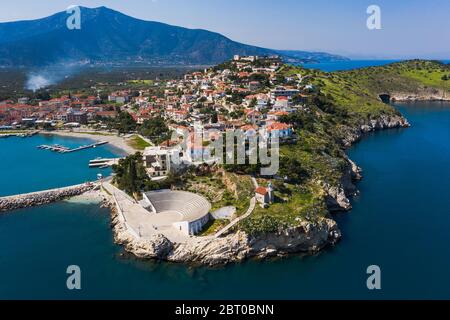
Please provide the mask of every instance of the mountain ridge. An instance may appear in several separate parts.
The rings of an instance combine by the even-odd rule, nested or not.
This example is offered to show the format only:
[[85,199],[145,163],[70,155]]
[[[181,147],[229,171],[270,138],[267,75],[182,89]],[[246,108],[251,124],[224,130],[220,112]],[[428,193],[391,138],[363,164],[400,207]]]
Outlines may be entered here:
[[[92,8],[80,7],[81,13],[81,30],[69,30],[66,26],[66,20],[70,15],[64,11],[40,19],[0,23],[0,66],[24,66],[29,67],[47,65],[65,62],[76,62],[88,64],[131,64],[158,65],[210,65],[219,63],[232,58],[234,54],[243,55],[279,55],[294,62],[314,62],[314,52],[307,59],[299,56],[289,56],[286,52],[248,45],[234,41],[219,33],[201,29],[190,29],[155,21],[148,21],[132,17],[115,10],[104,7]],[[328,54],[320,54],[322,58]]]

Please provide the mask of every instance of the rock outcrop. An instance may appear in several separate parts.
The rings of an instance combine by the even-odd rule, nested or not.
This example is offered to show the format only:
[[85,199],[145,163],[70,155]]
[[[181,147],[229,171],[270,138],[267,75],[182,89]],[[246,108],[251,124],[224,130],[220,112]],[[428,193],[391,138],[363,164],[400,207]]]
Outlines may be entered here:
[[435,88],[427,87],[423,87],[414,92],[393,92],[389,94],[392,101],[411,101],[409,102],[418,101],[450,101],[450,92],[445,90]]
[[31,193],[5,197],[0,198],[0,212],[4,212],[37,206],[59,201],[80,195],[84,193],[92,190],[98,186],[92,183],[87,183],[85,184],[79,185],[57,189]]
[[335,221],[330,219],[323,219],[319,222],[301,222],[298,226],[282,230],[278,232],[261,235],[257,237],[251,237],[241,230],[225,237],[193,237],[182,243],[173,243],[161,234],[147,239],[141,239],[128,230],[124,222],[115,215],[113,221],[113,227],[116,243],[123,245],[126,251],[140,258],[147,259],[155,259],[173,262],[213,266],[239,262],[252,257],[261,259],[290,253],[305,252],[317,252],[326,246],[335,244],[341,238],[341,233]]
[[401,115],[382,115],[376,119],[372,119],[364,123],[359,126],[353,127],[346,127],[344,135],[342,138],[342,142],[345,148],[349,148],[353,144],[361,139],[363,135],[374,131],[386,129],[401,128],[405,128],[410,126],[409,122]]
[[333,186],[329,184],[321,184],[326,192],[326,203],[329,211],[333,213],[335,212],[348,211],[352,209],[351,203],[349,197],[354,195],[358,193],[355,183],[362,179],[362,169],[357,166],[353,161],[347,158],[347,165],[344,169],[342,175],[338,185]]

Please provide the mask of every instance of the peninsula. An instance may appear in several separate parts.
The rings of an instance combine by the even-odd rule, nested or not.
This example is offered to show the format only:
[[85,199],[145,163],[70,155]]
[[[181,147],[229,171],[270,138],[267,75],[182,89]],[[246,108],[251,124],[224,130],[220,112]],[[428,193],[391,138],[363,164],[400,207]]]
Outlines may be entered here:
[[[114,177],[98,182],[111,208],[115,240],[138,257],[186,263],[215,265],[241,261],[250,257],[265,258],[300,252],[312,253],[339,242],[342,233],[333,218],[333,213],[351,210],[350,197],[358,191],[355,184],[362,176],[362,170],[346,156],[346,149],[370,132],[377,130],[409,127],[409,122],[388,102],[393,101],[450,100],[450,66],[434,61],[414,60],[356,70],[330,73],[284,64],[279,57],[235,56],[233,60],[200,71],[190,72],[177,79],[156,80],[138,79],[118,84],[101,84],[72,93],[55,90],[49,99],[33,104],[31,99],[12,97],[8,103],[0,104],[4,130],[38,129],[53,134],[90,137],[94,140],[106,141],[124,150],[124,157],[113,166]],[[251,139],[258,135],[270,142],[278,141],[278,146],[270,151],[270,156],[279,155],[278,171],[264,174],[267,163],[261,160],[251,162]],[[230,131],[243,133],[243,143],[233,140],[232,150],[245,149],[243,162],[221,162],[228,150],[212,148]],[[14,119],[19,108],[25,115]],[[20,99],[26,103],[16,104],[12,99]],[[37,108],[46,110],[45,115],[36,112]],[[196,135],[202,136],[201,142],[197,144]]]

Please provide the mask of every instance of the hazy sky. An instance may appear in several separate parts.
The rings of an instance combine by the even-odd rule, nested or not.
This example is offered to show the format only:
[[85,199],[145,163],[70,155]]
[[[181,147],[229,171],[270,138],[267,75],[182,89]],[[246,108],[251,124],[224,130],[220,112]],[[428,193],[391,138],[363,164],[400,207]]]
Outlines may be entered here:
[[[355,58],[411,58],[415,57],[443,59],[450,59],[450,0],[319,0],[108,0],[104,1],[90,0],[67,1],[63,0],[2,0],[0,4],[0,22],[40,18],[63,10],[70,5],[76,4],[89,7],[106,6],[138,18],[163,22],[184,27],[205,29],[218,32],[236,41],[269,48],[323,51],[342,54]],[[382,29],[369,31],[366,26],[367,7],[373,4],[380,6],[381,12]]]

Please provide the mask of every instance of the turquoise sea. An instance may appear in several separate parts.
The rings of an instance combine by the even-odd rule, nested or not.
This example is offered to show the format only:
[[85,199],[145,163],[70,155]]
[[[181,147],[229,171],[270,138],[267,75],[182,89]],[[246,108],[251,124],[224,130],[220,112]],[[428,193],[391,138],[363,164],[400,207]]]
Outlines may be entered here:
[[[450,103],[416,103],[397,106],[413,124],[411,128],[372,133],[349,151],[349,155],[364,169],[364,179],[358,186],[362,194],[353,200],[354,209],[349,213],[335,216],[343,232],[343,239],[336,247],[330,248],[315,256],[297,256],[265,262],[251,261],[218,269],[196,268],[173,264],[139,261],[123,252],[122,248],[113,243],[108,211],[93,204],[65,202],[20,211],[0,216],[0,299],[40,298],[75,299],[271,299],[413,299],[450,298],[450,196]],[[108,147],[76,154],[72,157],[36,150],[33,146],[43,142],[41,136],[28,139],[0,140],[1,160],[1,194],[9,194],[80,182],[95,176],[97,172],[89,170],[85,164],[88,159],[113,153]],[[66,267],[75,264],[82,268],[82,290],[74,292],[66,289]],[[373,292],[366,288],[366,268],[370,265],[379,265],[382,273],[382,290]],[[54,143],[69,144],[70,140],[55,138]]]
[[[400,61],[402,60],[349,60],[347,61],[326,62],[322,63],[314,63],[302,64],[303,67],[310,69],[319,69],[327,72],[340,71],[351,70],[361,68],[376,66],[380,66]],[[442,60],[443,63],[450,63],[450,60]]]
[[38,135],[31,138],[22,138],[16,137],[4,138],[0,138],[0,162],[1,166],[0,170],[1,174],[0,185],[0,196],[10,195],[43,190],[72,185],[89,181],[95,180],[98,173],[108,175],[112,172],[109,170],[97,170],[88,168],[89,161],[98,157],[107,158],[116,157],[116,154],[121,154],[120,150],[115,150],[108,146],[101,146],[97,148],[84,150],[79,152],[64,154],[54,153],[50,151],[36,148],[41,145],[50,145],[59,144],[71,148],[94,143],[89,139],[70,138],[48,135]]

